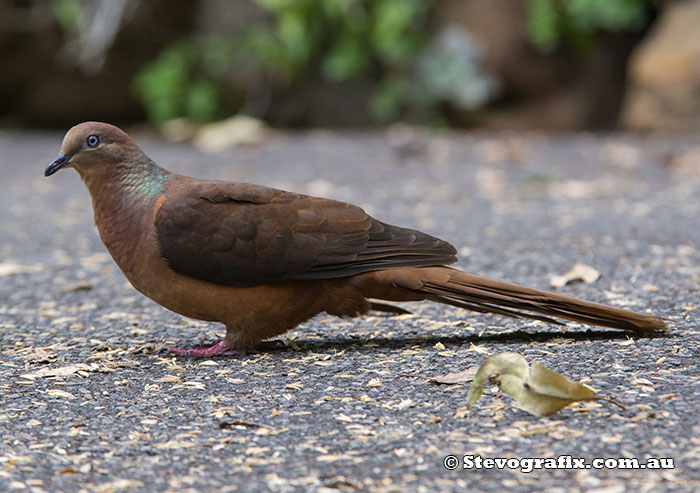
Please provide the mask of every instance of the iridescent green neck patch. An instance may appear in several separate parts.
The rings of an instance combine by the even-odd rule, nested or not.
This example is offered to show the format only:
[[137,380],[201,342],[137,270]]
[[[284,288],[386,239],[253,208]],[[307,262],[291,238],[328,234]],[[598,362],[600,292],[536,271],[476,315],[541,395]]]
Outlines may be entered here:
[[133,196],[138,196],[144,198],[149,198],[159,193],[165,177],[165,172],[160,167],[153,166],[140,166],[135,169],[131,169],[122,175],[120,180],[126,192]]

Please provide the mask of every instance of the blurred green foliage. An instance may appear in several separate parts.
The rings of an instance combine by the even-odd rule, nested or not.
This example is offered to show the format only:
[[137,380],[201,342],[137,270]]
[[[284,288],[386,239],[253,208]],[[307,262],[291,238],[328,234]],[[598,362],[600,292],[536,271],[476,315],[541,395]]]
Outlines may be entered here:
[[375,64],[388,68],[402,69],[418,53],[425,43],[427,34],[427,15],[431,7],[431,1],[417,0],[256,0],[270,15],[270,23],[253,27],[245,34],[241,48],[247,56],[258,62],[260,68],[275,76],[293,79],[317,70],[326,80],[343,81],[363,74]]
[[51,6],[53,15],[63,30],[69,33],[75,33],[79,28],[80,24],[83,20],[83,5],[81,0],[53,0]]
[[183,41],[169,47],[153,62],[145,67],[134,80],[134,87],[144,104],[150,120],[161,123],[183,116],[196,121],[207,121],[216,118],[220,112],[219,107],[219,96],[220,88],[210,72],[200,70],[200,54],[192,42]]
[[[436,32],[431,23],[435,0],[249,0],[260,8],[263,15],[255,17],[237,32],[186,38],[170,46],[155,60],[145,66],[134,80],[134,88],[144,105],[150,120],[158,124],[182,116],[201,122],[223,117],[239,110],[245,102],[245,93],[284,93],[298,86],[316,81],[341,82],[361,77],[375,82],[375,89],[368,103],[370,112],[378,122],[404,118],[423,122],[440,122],[444,103],[467,112],[477,109],[494,97],[498,81],[481,71],[479,51],[466,32]],[[527,26],[530,39],[540,51],[551,52],[563,46],[580,50],[592,47],[595,34],[600,31],[628,31],[642,28],[647,19],[650,0],[527,0]],[[67,27],[77,17],[75,5],[82,0],[55,0],[56,14]],[[227,97],[237,91],[244,94],[243,100]]]
[[260,86],[261,82],[282,89],[317,78],[333,82],[340,82],[362,76],[370,76],[380,81],[369,106],[378,120],[392,119],[404,105],[425,101],[409,90],[414,61],[427,45],[432,2],[425,0],[254,0],[266,13],[266,21],[250,26],[241,32],[226,36],[219,35],[200,40],[182,41],[167,49],[154,61],[146,66],[136,78],[134,88],[144,104],[150,119],[159,123],[182,116],[198,120],[206,120],[217,116],[224,81],[232,77],[234,85]]
[[528,0],[528,32],[531,42],[543,52],[551,52],[564,45],[580,50],[591,48],[595,33],[601,31],[617,32],[622,31],[633,31],[641,29],[648,20],[650,0]]

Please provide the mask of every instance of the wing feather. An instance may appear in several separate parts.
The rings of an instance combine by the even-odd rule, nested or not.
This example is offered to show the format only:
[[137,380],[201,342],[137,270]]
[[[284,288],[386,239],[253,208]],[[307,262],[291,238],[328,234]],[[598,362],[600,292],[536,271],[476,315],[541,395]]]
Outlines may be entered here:
[[166,190],[165,199],[155,218],[155,225],[162,256],[175,271],[214,283],[241,286],[296,280],[340,278],[375,270],[405,266],[432,266],[456,262],[456,251],[449,243],[421,232],[385,224],[369,216],[359,207],[336,201],[302,195],[250,184],[199,180],[177,177]]

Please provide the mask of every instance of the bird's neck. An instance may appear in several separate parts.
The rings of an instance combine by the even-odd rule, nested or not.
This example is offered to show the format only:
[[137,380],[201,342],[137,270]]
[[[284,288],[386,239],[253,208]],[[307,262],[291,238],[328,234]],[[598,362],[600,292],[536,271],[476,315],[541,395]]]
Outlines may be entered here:
[[116,262],[131,281],[135,271],[135,265],[138,259],[154,240],[146,235],[152,231],[154,205],[171,173],[161,168],[144,156],[144,160],[127,168],[121,168],[117,166],[103,167],[101,171],[80,175],[89,190],[92,200],[95,222],[103,242]]
[[84,170],[78,168],[81,178],[85,183],[92,197],[100,197],[101,201],[112,202],[111,206],[117,206],[112,199],[118,199],[124,202],[123,206],[135,205],[158,195],[165,179],[170,173],[157,165],[143,154],[142,156],[125,166],[119,164],[98,166],[94,166]]

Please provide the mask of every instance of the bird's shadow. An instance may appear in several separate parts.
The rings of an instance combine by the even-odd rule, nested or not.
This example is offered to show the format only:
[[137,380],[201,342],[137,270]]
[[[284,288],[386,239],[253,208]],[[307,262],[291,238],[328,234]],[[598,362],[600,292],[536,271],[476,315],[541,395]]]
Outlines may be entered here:
[[649,339],[678,337],[678,335],[669,333],[656,333],[632,334],[620,331],[588,329],[584,331],[559,332],[545,331],[532,332],[523,330],[516,330],[498,333],[459,335],[435,335],[431,334],[399,337],[395,336],[391,337],[372,336],[351,338],[329,338],[322,340],[295,339],[292,346],[289,342],[278,340],[263,341],[254,347],[250,352],[257,353],[279,353],[291,351],[316,351],[353,349],[357,351],[382,349],[404,349],[410,347],[431,347],[439,342],[446,346],[460,346],[466,344],[481,344],[485,343],[506,344],[512,344],[543,343],[563,339],[574,341],[619,340],[634,339]]

